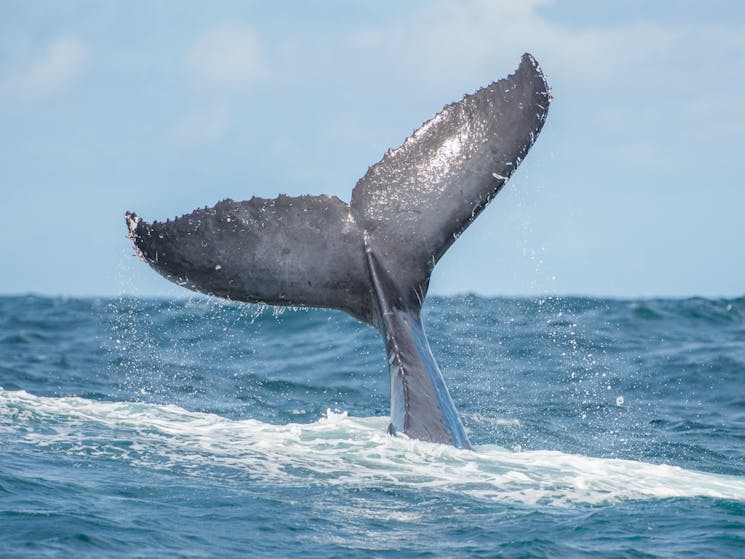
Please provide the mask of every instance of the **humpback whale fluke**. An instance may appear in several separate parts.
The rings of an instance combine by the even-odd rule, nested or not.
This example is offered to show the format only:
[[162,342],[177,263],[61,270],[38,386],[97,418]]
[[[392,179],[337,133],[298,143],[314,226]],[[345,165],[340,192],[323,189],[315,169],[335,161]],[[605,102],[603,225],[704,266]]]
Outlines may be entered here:
[[454,241],[498,193],[532,146],[545,120],[552,95],[536,59],[525,53],[516,72],[448,106],[420,127],[399,147],[390,151],[356,183],[349,205],[333,195],[286,197],[235,202],[229,199],[171,221],[147,223],[129,211],[125,216],[131,238],[140,257],[166,278],[190,289],[239,301],[339,309],[379,329],[385,338],[391,373],[391,433],[402,432],[413,438],[470,448],[470,443],[427,342],[420,314],[433,267]]

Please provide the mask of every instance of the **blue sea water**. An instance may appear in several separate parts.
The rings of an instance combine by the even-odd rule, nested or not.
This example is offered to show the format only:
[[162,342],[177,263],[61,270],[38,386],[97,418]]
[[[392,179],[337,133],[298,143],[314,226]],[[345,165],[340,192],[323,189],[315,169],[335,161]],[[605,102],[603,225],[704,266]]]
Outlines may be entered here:
[[429,339],[476,450],[472,452],[386,435],[390,389],[383,343],[375,331],[338,312],[318,310],[277,310],[210,300],[74,299],[26,296],[0,298],[0,557],[341,557],[745,557],[745,299],[612,300],[584,298],[429,298],[424,310]]

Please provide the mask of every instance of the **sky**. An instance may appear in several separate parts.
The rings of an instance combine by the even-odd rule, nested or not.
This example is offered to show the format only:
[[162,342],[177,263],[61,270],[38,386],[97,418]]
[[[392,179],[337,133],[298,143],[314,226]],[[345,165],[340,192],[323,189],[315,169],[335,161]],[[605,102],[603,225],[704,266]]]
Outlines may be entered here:
[[544,129],[522,166],[495,200],[443,257],[433,275],[429,293],[538,296],[566,294],[619,297],[742,296],[745,289],[745,3],[716,0],[538,0],[250,2],[0,0],[0,206],[3,214],[0,241],[0,293],[172,296],[185,295],[137,259],[126,236],[123,213],[131,209],[148,220],[163,220],[224,199],[324,193],[349,201],[352,189],[365,170],[447,104],[514,71],[524,51],[538,58],[555,95]]

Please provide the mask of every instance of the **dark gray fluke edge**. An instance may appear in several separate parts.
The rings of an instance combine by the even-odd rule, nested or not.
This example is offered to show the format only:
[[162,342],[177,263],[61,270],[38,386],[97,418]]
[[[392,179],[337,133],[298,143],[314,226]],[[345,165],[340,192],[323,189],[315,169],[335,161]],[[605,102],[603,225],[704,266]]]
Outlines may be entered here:
[[449,247],[501,189],[527,153],[542,128],[551,99],[550,90],[536,60],[525,53],[516,72],[448,106],[422,126],[397,149],[389,150],[381,161],[371,167],[354,188],[350,205],[333,196],[286,196],[237,202],[229,199],[171,221],[147,223],[129,211],[125,217],[137,253],[160,274],[186,288],[237,301],[339,309],[379,329],[385,338],[391,373],[391,433],[403,432],[412,438],[470,448],[468,438],[426,340],[420,314],[433,267]]

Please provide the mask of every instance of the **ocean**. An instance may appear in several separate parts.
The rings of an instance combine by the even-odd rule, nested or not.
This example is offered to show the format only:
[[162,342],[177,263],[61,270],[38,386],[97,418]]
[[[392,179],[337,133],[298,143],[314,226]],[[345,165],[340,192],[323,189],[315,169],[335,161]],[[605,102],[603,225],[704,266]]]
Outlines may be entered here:
[[365,558],[388,557],[745,557],[745,299],[654,299],[429,297],[423,313],[429,340],[476,451],[468,451],[386,435],[390,387],[383,341],[376,331],[339,312],[231,304],[197,296],[185,300],[65,298],[10,296],[0,297],[0,556],[4,558],[75,557],[242,557]]

